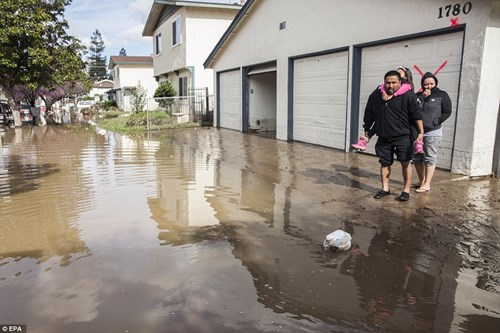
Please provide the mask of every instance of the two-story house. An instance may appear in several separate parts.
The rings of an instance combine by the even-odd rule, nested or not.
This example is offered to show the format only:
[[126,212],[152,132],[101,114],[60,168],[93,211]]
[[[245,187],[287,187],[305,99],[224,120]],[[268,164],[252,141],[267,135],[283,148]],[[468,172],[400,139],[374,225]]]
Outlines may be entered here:
[[96,102],[107,100],[107,91],[114,88],[113,87],[113,81],[106,79],[105,79],[93,83],[93,86],[90,92],[89,91],[89,96],[93,96]]
[[178,96],[189,96],[191,89],[208,88],[209,93],[213,94],[213,70],[204,68],[203,63],[209,53],[217,43],[236,15],[244,1],[235,1],[231,4],[214,1],[176,1],[154,0],[143,31],[143,36],[153,36],[153,53],[154,75],[159,83],[170,80],[175,88]]
[[119,108],[125,111],[132,111],[131,98],[138,84],[140,84],[142,88],[146,90],[148,100],[153,98],[157,85],[156,81],[153,75],[153,58],[150,56],[111,56],[110,59],[108,68],[112,71],[113,81],[113,88],[108,94],[110,100],[115,100]]

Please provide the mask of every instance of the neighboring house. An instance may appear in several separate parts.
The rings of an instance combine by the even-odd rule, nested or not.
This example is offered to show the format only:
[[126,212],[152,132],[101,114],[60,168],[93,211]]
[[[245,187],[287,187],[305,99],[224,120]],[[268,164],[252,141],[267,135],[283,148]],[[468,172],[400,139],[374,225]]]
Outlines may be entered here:
[[108,91],[114,87],[113,85],[113,81],[106,79],[96,82],[94,82],[93,86],[90,92],[89,91],[89,96],[95,97],[94,98],[94,100],[98,102],[107,100],[108,98],[107,91]]
[[[157,86],[157,84],[153,75],[153,60],[151,56],[111,56],[108,68],[112,71],[113,81],[113,89],[107,92],[110,100],[115,100],[119,108],[125,111],[132,111],[131,97],[138,83],[146,90],[148,99],[153,97]],[[152,105],[146,105],[146,108],[153,109]]]
[[[205,61],[204,66],[215,70],[216,102],[215,126],[246,132],[257,130],[276,130],[276,139],[300,141],[340,149],[347,152],[363,131],[361,126],[367,97],[381,83],[386,72],[402,64],[412,70],[417,91],[420,87],[421,72],[438,72],[439,87],[449,93],[453,103],[453,114],[444,124],[444,135],[437,167],[470,176],[490,175],[498,166],[500,143],[495,144],[496,133],[500,131],[497,120],[500,94],[500,63],[497,58],[500,53],[500,24],[499,20],[500,0],[477,0],[453,3],[432,0],[400,1],[396,9],[390,2],[325,0],[306,1],[300,0],[248,0]],[[374,141],[366,153],[374,153]]]
[[237,3],[231,4],[206,1],[202,2],[192,1],[176,1],[154,0],[143,31],[143,36],[153,36],[153,51],[154,75],[159,83],[170,80],[176,89],[178,96],[190,96],[190,90],[196,88],[208,88],[209,94],[213,94],[213,70],[203,68],[203,62],[234,18],[242,6]]

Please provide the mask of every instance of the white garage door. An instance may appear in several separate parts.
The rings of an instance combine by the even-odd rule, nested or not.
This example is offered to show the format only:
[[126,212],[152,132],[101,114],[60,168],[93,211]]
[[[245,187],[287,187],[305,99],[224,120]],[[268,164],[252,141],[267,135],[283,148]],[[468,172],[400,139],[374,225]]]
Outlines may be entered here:
[[[446,169],[451,169],[451,160],[454,138],[456,111],[462,50],[463,32],[456,32],[448,34],[399,42],[366,48],[362,50],[361,82],[360,93],[360,112],[359,135],[363,134],[362,124],[364,111],[368,97],[373,90],[383,82],[383,76],[386,72],[399,66],[404,66],[410,68],[412,72],[416,93],[420,88],[421,75],[418,71],[436,73],[439,82],[438,87],[449,94],[453,105],[452,115],[443,125],[443,139],[439,153],[437,166]],[[374,154],[374,149],[376,138],[375,136],[367,148],[368,153]]]
[[219,93],[220,103],[220,108],[219,112],[220,116],[220,122],[219,126],[222,128],[226,128],[241,131],[242,129],[242,107],[241,102],[242,98],[241,93],[241,73],[239,69],[234,71],[226,72],[220,74],[219,79],[220,95]]
[[334,148],[345,149],[346,124],[348,55],[348,51],[318,56],[309,57],[295,60],[294,65],[293,128],[293,140],[306,142]]

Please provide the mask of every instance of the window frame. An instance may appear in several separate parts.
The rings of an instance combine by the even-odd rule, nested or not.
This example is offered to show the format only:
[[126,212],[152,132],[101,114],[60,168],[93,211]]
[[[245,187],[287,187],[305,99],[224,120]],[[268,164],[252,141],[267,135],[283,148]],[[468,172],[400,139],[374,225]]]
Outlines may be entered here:
[[172,47],[182,44],[182,25],[181,16],[177,16],[172,22],[171,24],[172,30]]
[[187,98],[188,94],[188,78],[186,77],[179,77],[178,82],[178,86],[179,90],[178,95],[181,99],[183,99]]
[[161,32],[155,35],[155,54],[158,55],[162,53],[162,36]]

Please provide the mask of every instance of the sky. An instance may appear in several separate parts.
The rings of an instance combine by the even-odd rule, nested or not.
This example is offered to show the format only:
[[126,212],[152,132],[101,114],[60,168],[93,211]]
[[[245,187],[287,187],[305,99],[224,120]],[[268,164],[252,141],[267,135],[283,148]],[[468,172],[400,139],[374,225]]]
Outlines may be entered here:
[[80,39],[84,45],[88,47],[92,36],[96,29],[101,33],[105,48],[103,54],[109,58],[111,55],[119,55],[120,50],[124,48],[129,56],[146,56],[151,54],[153,46],[151,37],[142,37],[142,32],[153,2],[153,0],[73,0],[71,4],[66,8],[65,17],[69,24],[69,34]]
[[[119,55],[120,50],[124,48],[128,56],[147,56],[151,54],[153,49],[152,37],[143,37],[142,32],[154,0],[73,0],[71,4],[66,8],[65,17],[69,24],[69,34],[80,39],[84,45],[88,47],[92,36],[96,29],[101,33],[105,48],[103,53],[109,61],[109,56]],[[230,3],[236,2],[236,0],[191,0],[189,1],[207,2]]]

